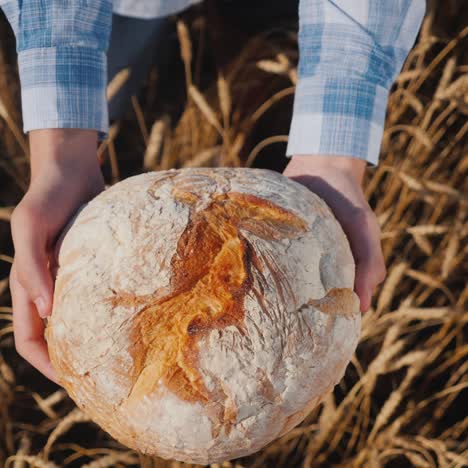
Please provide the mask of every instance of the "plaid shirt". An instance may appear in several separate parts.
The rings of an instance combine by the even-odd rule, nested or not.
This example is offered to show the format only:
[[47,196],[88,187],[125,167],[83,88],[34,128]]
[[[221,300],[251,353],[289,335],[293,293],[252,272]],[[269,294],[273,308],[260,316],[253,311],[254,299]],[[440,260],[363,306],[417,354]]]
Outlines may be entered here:
[[[377,165],[389,90],[415,40],[425,11],[425,0],[301,0],[299,8],[299,75],[287,150],[287,155],[302,154],[328,154],[353,156]],[[156,17],[175,13],[200,0],[66,0],[0,0],[0,3],[16,34],[19,67],[21,82],[24,131],[46,128],[93,128],[105,134],[109,130],[106,97],[106,53],[110,35],[112,11],[127,16]]]

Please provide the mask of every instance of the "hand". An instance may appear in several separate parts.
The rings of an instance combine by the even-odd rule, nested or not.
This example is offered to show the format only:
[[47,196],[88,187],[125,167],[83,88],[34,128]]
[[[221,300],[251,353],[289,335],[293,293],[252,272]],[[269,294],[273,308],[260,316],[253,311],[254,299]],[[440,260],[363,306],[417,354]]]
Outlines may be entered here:
[[57,382],[56,376],[51,365],[44,336],[44,323],[42,318],[51,315],[54,285],[54,280],[50,268],[50,262],[56,241],[61,231],[82,204],[87,202],[104,189],[104,183],[97,158],[97,135],[95,131],[67,129],[34,130],[30,133],[31,161],[31,181],[28,191],[13,213],[11,223],[15,254],[10,276],[10,284],[13,306],[13,323],[15,342],[17,352],[47,377]]
[[360,308],[363,313],[370,308],[373,289],[385,279],[386,271],[380,241],[380,228],[376,218],[365,198],[362,189],[362,183],[365,170],[366,162],[353,157],[309,155],[305,156],[293,156],[283,174],[302,184],[325,200],[342,226],[344,231],[348,238],[356,265],[356,269],[354,289],[360,300]]

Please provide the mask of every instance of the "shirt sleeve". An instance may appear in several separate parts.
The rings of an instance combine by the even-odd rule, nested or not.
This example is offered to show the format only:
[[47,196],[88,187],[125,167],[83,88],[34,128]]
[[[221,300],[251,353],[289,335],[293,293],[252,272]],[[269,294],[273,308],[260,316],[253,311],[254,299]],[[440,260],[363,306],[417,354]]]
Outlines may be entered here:
[[105,91],[107,80],[106,53],[111,29],[112,13],[112,0],[0,0],[0,5],[3,9],[15,33],[18,56],[18,64],[21,83],[21,93],[24,131],[48,128],[76,128],[97,129],[102,135],[108,132],[108,115]]
[[425,0],[301,0],[299,6],[299,55],[298,80],[294,102],[294,108],[287,150],[287,156],[306,154],[344,155],[363,159],[375,166],[378,162],[389,90],[415,40],[425,12]]

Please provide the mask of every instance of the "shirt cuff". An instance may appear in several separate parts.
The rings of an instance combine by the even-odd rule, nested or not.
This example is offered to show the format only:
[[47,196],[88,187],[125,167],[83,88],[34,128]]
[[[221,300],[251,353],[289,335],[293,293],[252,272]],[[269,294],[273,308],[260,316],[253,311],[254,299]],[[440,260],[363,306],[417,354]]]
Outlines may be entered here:
[[21,90],[24,131],[51,128],[67,128],[94,129],[98,131],[101,138],[108,134],[108,113],[106,95],[107,70],[105,53],[93,48],[75,46],[73,47],[53,47],[22,50],[18,55],[18,62],[21,84]]
[[360,79],[349,77],[327,77],[316,75],[310,77],[304,77],[299,80],[295,94],[293,118],[291,124],[287,149],[287,156],[303,154],[314,154],[348,156],[365,160],[375,166],[378,162],[388,97],[388,89],[379,85]]

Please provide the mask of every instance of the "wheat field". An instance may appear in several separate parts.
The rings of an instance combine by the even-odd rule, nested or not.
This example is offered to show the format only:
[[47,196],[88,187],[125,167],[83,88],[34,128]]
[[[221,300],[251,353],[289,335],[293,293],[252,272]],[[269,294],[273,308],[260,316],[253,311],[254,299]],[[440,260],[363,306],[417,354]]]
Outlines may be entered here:
[[[362,340],[341,384],[298,427],[253,456],[212,467],[468,467],[468,360],[467,269],[468,75],[468,10],[464,1],[430,2],[418,40],[390,94],[385,133],[378,167],[367,169],[365,193],[379,220],[388,276],[376,293],[371,310],[363,316]],[[134,98],[127,118],[112,124],[110,136],[98,149],[103,171],[109,184],[140,172],[178,167],[241,165],[282,169],[297,70],[297,22],[287,20],[258,30],[252,28],[235,37],[210,4],[179,15],[173,38],[179,54],[170,61],[171,91],[164,93],[169,81],[156,68],[150,71],[141,94]],[[74,466],[93,468],[139,466],[144,467],[183,467],[181,463],[148,458],[119,445],[78,410],[62,389],[45,379],[15,353],[12,331],[12,312],[8,286],[8,274],[13,252],[8,220],[27,187],[29,174],[27,141],[21,130],[19,90],[13,37],[4,18],[0,18],[0,466],[8,468]],[[125,69],[109,84],[108,95],[112,96],[129,76]]]

